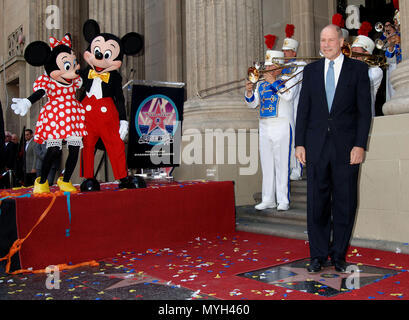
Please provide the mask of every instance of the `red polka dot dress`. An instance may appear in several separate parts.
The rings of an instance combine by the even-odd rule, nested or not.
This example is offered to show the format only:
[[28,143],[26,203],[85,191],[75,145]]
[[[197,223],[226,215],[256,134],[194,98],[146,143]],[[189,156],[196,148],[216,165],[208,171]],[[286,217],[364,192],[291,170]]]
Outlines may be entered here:
[[84,137],[87,133],[84,122],[85,118],[85,110],[80,102],[75,97],[76,90],[82,86],[82,79],[79,77],[73,81],[71,85],[64,85],[54,80],[46,75],[41,75],[35,82],[33,86],[34,92],[41,89],[45,90],[48,100],[41,110],[37,121],[34,139],[37,143],[41,144],[45,141],[49,141],[66,139],[70,137]]

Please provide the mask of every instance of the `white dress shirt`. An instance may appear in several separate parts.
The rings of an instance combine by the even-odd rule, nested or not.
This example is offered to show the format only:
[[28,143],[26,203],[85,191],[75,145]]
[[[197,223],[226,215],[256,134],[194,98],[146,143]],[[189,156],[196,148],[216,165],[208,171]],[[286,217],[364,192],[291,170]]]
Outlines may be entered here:
[[[335,85],[335,89],[337,86],[338,80],[340,75],[344,59],[344,55],[342,53],[334,60],[334,71]],[[329,64],[331,60],[327,59],[325,59],[325,71],[324,76],[325,86],[326,84],[326,77],[329,66]]]
[[103,98],[102,87],[102,81],[100,78],[97,78],[93,79],[92,85],[89,92],[86,93],[89,98],[90,98],[94,95],[96,99],[101,99]]
[[26,141],[25,148],[25,150],[26,152],[29,145],[33,139],[32,137],[30,140]]

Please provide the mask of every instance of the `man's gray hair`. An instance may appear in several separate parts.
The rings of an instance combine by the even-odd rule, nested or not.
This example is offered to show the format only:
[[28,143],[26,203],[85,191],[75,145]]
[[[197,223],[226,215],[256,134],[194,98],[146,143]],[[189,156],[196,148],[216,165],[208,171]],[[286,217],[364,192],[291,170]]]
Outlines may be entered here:
[[336,30],[338,34],[339,39],[343,39],[343,35],[342,30],[339,26],[335,25],[334,25]]

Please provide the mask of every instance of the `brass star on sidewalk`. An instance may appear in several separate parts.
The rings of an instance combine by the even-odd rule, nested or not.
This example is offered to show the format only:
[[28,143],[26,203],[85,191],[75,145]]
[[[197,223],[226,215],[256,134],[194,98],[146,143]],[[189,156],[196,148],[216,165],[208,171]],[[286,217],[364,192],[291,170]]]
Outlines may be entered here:
[[274,281],[268,282],[270,284],[276,285],[280,285],[299,282],[314,281],[321,284],[332,288],[340,292],[342,288],[342,281],[347,278],[356,276],[360,278],[369,277],[382,277],[382,274],[364,273],[360,272],[355,275],[352,273],[338,273],[334,271],[326,269],[322,270],[321,272],[312,274],[308,272],[306,268],[280,267],[283,269],[290,272],[295,274],[294,276],[290,276],[286,278]]
[[115,284],[105,289],[106,290],[110,290],[125,287],[143,283],[159,283],[163,284],[165,282],[161,280],[142,273],[138,274],[134,274],[120,273],[118,274],[99,274],[102,276],[108,277],[112,279],[114,278],[117,279],[122,279],[122,281],[118,282]]

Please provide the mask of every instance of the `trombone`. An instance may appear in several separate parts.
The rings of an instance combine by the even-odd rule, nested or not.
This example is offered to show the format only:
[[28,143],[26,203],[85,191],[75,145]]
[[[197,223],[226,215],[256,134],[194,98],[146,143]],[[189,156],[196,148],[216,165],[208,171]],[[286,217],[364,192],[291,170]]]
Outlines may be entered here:
[[[287,57],[281,58],[279,59],[288,60],[311,60],[309,61],[319,60],[323,58],[323,57],[320,52],[320,57],[314,56],[309,56],[291,57]],[[295,64],[296,68],[301,67],[303,68],[301,70],[297,72],[293,72],[291,76],[283,81],[282,84],[285,84],[289,81],[296,77],[304,71],[304,66]],[[303,78],[302,78],[287,88],[284,88],[278,91],[278,93],[283,94],[287,92],[291,89],[299,84],[303,81]]]
[[[281,69],[289,69],[289,72],[286,73],[286,75],[293,75],[297,70],[300,65],[295,63],[288,63],[288,61],[299,60],[306,60],[308,61],[319,60],[323,58],[322,54],[321,56],[311,56],[289,57],[277,57],[272,59],[274,65],[277,65]],[[269,72],[272,70],[265,70],[265,67],[263,63],[258,63],[254,62],[254,66],[248,68],[248,80],[255,84],[259,81],[264,79],[262,76],[263,73]],[[283,63],[284,60],[287,63]]]
[[[303,81],[303,78],[301,79],[289,87],[288,88],[284,88],[278,91],[278,93],[283,94],[290,90],[291,89],[296,86]],[[282,84],[286,84],[289,81],[296,77],[300,74],[303,73],[304,69],[301,69],[301,70],[297,72],[287,79],[282,82]]]
[[[259,81],[263,80],[262,73],[270,72],[273,70],[259,70],[255,67],[250,67],[248,70],[248,80],[254,84],[255,84]],[[296,68],[294,67],[300,67],[297,65],[281,65],[285,67],[289,67],[293,68],[291,72],[292,73],[288,73],[285,75],[291,75],[290,77],[284,80],[281,84],[285,84],[289,81],[296,77],[303,72],[303,68],[302,70],[296,72]],[[299,84],[303,80],[301,79],[290,87],[288,88],[284,88],[278,91],[280,94],[284,94],[292,88]]]
[[297,64],[283,64],[278,62],[278,60],[282,60],[282,58],[278,58],[280,59],[273,59],[273,63],[276,67],[275,69],[271,70],[266,70],[264,65],[261,65],[257,63],[254,64],[254,66],[248,68],[248,80],[254,84],[255,84],[259,81],[264,80],[263,74],[266,73],[271,72],[278,69],[286,69],[290,70],[285,74],[293,74],[298,66]]
[[388,66],[388,64],[386,61],[386,56],[376,55],[365,53],[351,52],[351,55],[348,57],[363,57],[363,62],[367,63],[368,65],[372,67],[377,66],[382,68]]
[[314,56],[304,56],[306,57],[301,56],[299,57],[282,57],[274,59],[272,60],[312,60],[319,60],[323,58],[323,56],[318,56],[320,57]]
[[342,53],[349,58],[359,57],[363,57],[363,62],[367,63],[369,67],[373,67],[377,66],[382,68],[387,66],[386,57],[383,55],[377,55],[366,53],[353,52],[350,44],[348,43],[342,47]]

